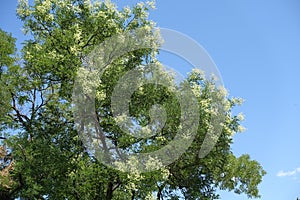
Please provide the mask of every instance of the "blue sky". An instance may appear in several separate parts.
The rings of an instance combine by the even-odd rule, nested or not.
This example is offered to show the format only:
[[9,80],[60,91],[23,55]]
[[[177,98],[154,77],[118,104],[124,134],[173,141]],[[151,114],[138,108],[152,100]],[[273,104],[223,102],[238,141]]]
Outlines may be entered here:
[[[234,143],[232,147],[236,155],[240,155],[246,153],[261,163],[268,174],[264,178],[262,183],[259,187],[263,200],[295,200],[300,194],[300,161],[299,157],[300,149],[299,143],[300,139],[299,125],[300,121],[300,29],[300,0],[246,0],[242,1],[234,0],[221,1],[213,0],[193,0],[185,1],[157,0],[156,10],[150,12],[150,18],[156,22],[158,26],[177,30],[193,38],[206,49],[220,70],[225,86],[229,91],[230,95],[245,98],[245,103],[235,111],[245,113],[246,119],[243,124],[247,129],[244,133],[240,133],[234,136]],[[2,0],[0,10],[0,27],[8,32],[12,32],[14,37],[18,38],[18,48],[24,37],[21,30],[22,24],[15,16],[16,0]],[[246,199],[246,195],[236,195],[232,193],[222,192],[221,197],[226,200],[239,200]],[[114,0],[116,4],[121,6],[127,4],[132,5],[135,1]]]

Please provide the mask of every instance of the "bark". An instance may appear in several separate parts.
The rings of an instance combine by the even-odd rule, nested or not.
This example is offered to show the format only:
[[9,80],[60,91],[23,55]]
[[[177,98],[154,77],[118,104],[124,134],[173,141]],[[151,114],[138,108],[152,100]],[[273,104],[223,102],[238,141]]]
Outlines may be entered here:
[[113,182],[109,182],[107,188],[106,196],[106,200],[111,200],[113,196]]

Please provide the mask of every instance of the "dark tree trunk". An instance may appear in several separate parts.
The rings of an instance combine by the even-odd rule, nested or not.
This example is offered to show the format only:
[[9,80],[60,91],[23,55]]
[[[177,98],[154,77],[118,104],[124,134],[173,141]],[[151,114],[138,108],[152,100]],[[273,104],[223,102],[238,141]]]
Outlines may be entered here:
[[135,192],[136,191],[132,190],[132,195],[131,200],[134,200],[135,198]]
[[111,200],[113,196],[113,182],[109,182],[108,185],[106,195],[106,200]]

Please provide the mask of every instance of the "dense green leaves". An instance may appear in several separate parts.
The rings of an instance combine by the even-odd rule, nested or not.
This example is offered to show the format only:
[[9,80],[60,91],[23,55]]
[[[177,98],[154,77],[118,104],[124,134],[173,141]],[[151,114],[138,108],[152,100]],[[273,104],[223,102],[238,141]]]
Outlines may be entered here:
[[[147,10],[153,6],[152,2],[138,4],[132,8],[117,9],[110,1],[92,3],[87,0],[38,0],[29,6],[25,0],[21,0],[17,10],[19,18],[23,21],[25,30],[34,37],[26,41],[22,50],[22,64],[17,63],[14,44],[15,40],[7,33],[0,31],[0,49],[1,85],[2,89],[0,102],[1,116],[1,133],[8,136],[0,149],[0,199],[11,199],[19,197],[29,199],[87,199],[105,199],[109,200],[142,199],[217,199],[216,189],[232,190],[237,193],[244,193],[251,197],[259,197],[257,186],[265,173],[259,163],[244,155],[238,158],[231,152],[232,135],[241,130],[240,121],[242,116],[232,116],[231,109],[241,100],[228,97],[224,89],[217,88],[212,80],[205,80],[203,74],[195,69],[180,86],[172,83],[173,78],[166,73],[155,57],[157,50],[155,46],[151,49],[142,49],[129,52],[115,59],[105,71],[96,86],[95,106],[96,126],[101,126],[105,139],[127,153],[139,153],[152,152],[170,143],[180,128],[181,108],[174,92],[184,85],[188,85],[196,97],[200,109],[193,111],[200,116],[199,126],[194,141],[184,154],[171,164],[158,170],[142,173],[132,168],[130,172],[119,171],[103,164],[83,144],[75,127],[71,97],[75,78],[80,75],[80,67],[86,66],[86,59],[96,46],[115,34],[141,27],[151,32],[155,24],[147,19]],[[138,67],[146,78],[154,80],[163,79],[168,81],[168,87],[149,84],[142,85],[133,93],[129,107],[133,122],[143,127],[151,121],[151,108],[155,105],[160,105],[165,111],[158,114],[167,120],[161,131],[146,138],[137,138],[125,133],[118,125],[118,119],[112,117],[111,98],[120,78],[130,70]],[[222,99],[224,120],[221,135],[212,151],[204,158],[199,159],[199,150],[208,131],[210,118],[216,114],[212,106],[213,98]],[[159,161],[154,158],[148,165],[160,165]],[[156,71],[152,77],[147,66]],[[139,160],[131,160],[125,168]],[[148,132],[143,129],[141,133]]]
[[2,30],[0,30],[0,38],[1,42],[0,47],[0,61],[1,73],[5,70],[4,67],[11,66],[14,62],[13,54],[14,54],[16,50],[15,43],[16,39],[11,36],[12,35],[5,32]]

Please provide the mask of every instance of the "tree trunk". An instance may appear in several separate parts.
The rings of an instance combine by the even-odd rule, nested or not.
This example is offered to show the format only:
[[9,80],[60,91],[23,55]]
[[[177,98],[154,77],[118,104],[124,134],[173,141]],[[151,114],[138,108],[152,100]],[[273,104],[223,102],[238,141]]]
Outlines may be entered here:
[[113,182],[109,182],[108,185],[106,193],[106,200],[111,200],[113,196]]

